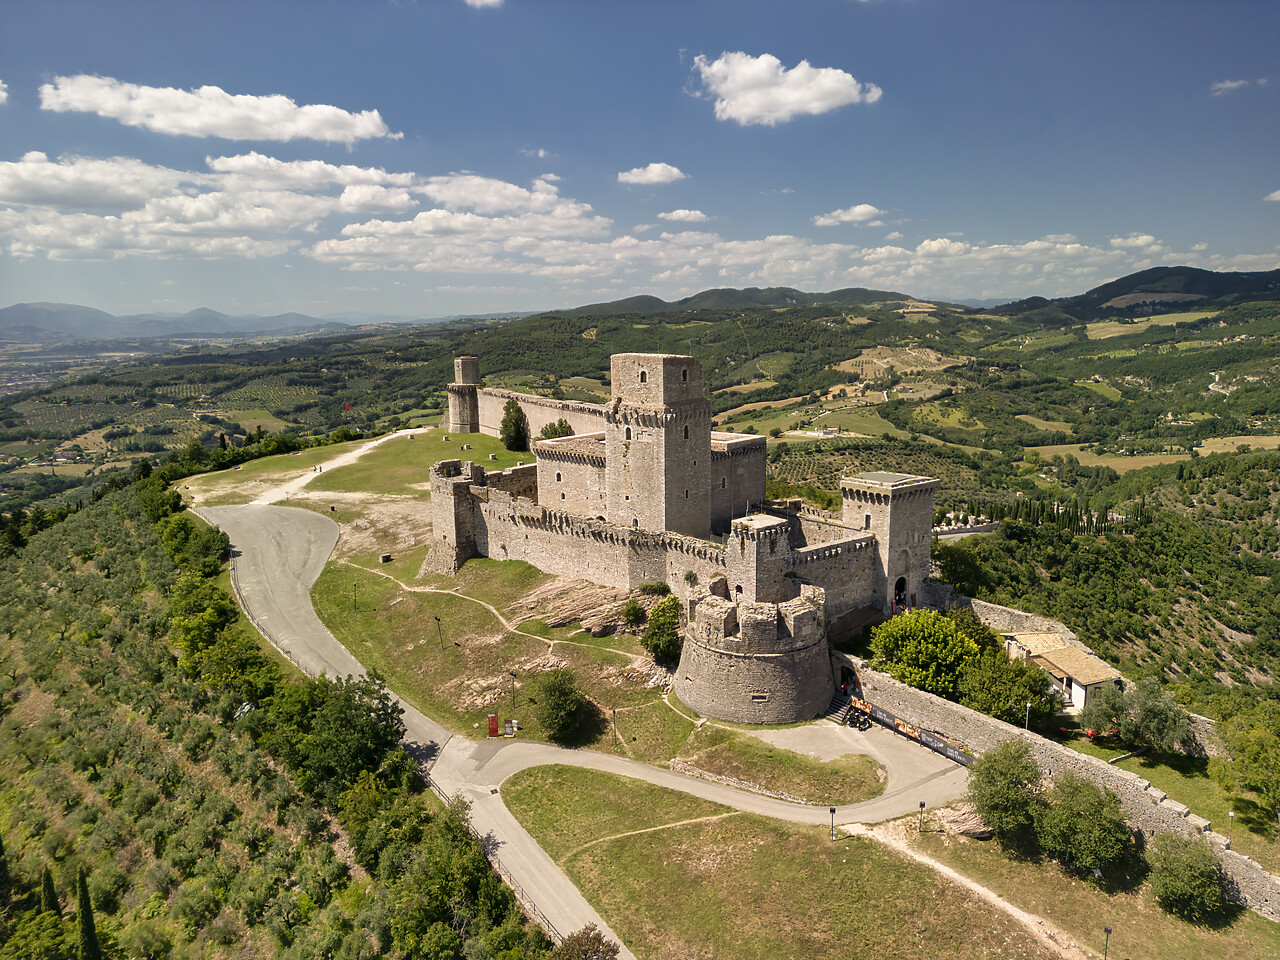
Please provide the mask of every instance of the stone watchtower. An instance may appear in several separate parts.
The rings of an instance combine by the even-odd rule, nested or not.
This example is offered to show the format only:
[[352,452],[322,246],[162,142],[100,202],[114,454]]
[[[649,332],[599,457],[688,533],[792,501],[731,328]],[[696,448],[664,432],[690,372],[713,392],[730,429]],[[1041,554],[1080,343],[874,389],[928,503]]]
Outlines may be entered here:
[[448,413],[447,428],[450,433],[472,433],[479,432],[480,426],[478,390],[480,381],[478,357],[473,356],[461,356],[454,360],[455,381],[447,386],[449,409]]
[[705,395],[701,365],[691,357],[659,354],[616,354],[611,359],[612,400],[605,408],[605,432],[608,522],[656,533],[668,531],[706,539],[710,531],[711,410]]
[[917,606],[921,584],[930,573],[930,564],[934,495],[940,484],[938,480],[926,477],[884,472],[870,472],[841,479],[844,523],[876,535],[879,560],[878,578],[882,578],[876,594],[883,599],[882,612],[889,615]]

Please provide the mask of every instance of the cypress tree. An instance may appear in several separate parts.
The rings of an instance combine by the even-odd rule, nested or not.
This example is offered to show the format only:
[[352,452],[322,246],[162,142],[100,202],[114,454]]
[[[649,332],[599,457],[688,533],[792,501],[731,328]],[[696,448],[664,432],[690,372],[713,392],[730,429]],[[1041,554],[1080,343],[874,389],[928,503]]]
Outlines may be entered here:
[[2,835],[0,835],[0,908],[7,906],[9,897],[10,883],[10,875]]
[[61,917],[61,910],[51,872],[47,866],[43,870],[41,881],[41,889],[40,908],[42,912],[49,912]]
[[80,960],[102,960],[102,955],[98,940],[88,888],[85,869],[82,865],[78,871],[77,886],[78,890],[77,923],[78,937],[78,949]]

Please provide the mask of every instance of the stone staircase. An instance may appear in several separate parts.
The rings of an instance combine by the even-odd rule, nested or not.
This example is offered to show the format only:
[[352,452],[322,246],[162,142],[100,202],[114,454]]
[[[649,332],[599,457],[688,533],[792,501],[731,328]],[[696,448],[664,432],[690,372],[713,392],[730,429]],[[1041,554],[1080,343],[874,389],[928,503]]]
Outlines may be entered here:
[[824,713],[824,717],[842,726],[847,720],[852,710],[851,698],[837,688],[828,707]]

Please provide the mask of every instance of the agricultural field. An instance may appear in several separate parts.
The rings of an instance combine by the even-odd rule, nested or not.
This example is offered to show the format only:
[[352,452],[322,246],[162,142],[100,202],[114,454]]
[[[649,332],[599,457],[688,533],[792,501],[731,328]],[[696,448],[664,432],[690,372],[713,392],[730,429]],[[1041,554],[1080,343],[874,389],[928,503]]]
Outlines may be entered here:
[[874,379],[885,374],[891,369],[900,374],[937,372],[952,366],[965,363],[972,358],[959,356],[947,356],[932,348],[917,346],[904,346],[898,347],[876,346],[862,351],[858,357],[838,363],[835,369],[856,374],[862,379]]
[[1129,322],[1113,321],[1101,321],[1088,324],[1085,327],[1087,337],[1092,340],[1097,340],[1144,332],[1154,326],[1172,326],[1177,324],[1194,322],[1214,315],[1218,311],[1190,311],[1181,313],[1165,314]]

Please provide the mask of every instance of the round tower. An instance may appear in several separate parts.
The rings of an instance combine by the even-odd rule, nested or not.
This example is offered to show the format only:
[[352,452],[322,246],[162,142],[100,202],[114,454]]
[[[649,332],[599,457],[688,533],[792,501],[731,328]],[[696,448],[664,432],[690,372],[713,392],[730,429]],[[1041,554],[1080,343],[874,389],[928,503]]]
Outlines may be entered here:
[[455,381],[447,386],[449,407],[447,428],[450,433],[479,433],[480,425],[478,395],[479,379],[479,362],[476,356],[461,356],[454,360]]

